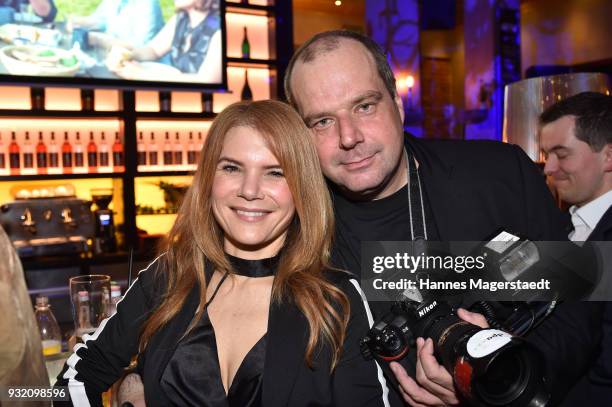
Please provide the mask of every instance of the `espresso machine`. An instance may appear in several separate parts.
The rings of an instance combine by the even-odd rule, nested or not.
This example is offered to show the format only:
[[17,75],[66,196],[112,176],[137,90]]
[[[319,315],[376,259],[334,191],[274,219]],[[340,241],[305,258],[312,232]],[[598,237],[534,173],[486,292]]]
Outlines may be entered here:
[[108,207],[113,197],[113,190],[109,188],[97,188],[91,190],[92,201],[96,206],[94,213],[94,252],[97,254],[113,252],[117,251],[117,244],[115,234],[115,229],[113,213]]
[[6,203],[0,206],[0,223],[13,243],[20,257],[27,257],[57,255],[70,255],[88,252],[94,229],[94,223],[90,207],[92,202],[76,198],[74,194],[74,188],[70,185],[51,186],[27,188],[17,187],[13,194],[15,201]]

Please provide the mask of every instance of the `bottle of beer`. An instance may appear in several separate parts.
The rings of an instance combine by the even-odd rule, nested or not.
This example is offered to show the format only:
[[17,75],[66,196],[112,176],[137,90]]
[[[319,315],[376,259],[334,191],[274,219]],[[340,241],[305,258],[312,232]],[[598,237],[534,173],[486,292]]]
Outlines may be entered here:
[[62,161],[63,173],[67,174],[68,173],[72,173],[72,147],[69,141],[68,134],[67,130],[64,133],[64,140],[62,146]]
[[21,163],[20,150],[19,146],[16,141],[16,134],[13,130],[11,133],[11,142],[9,146],[9,155],[10,175],[19,175],[21,168]]
[[248,38],[247,28],[245,25],[243,28],[243,38],[241,47],[242,57],[242,58],[247,59],[251,58],[250,57],[250,44]]
[[99,157],[100,171],[110,172],[109,150],[109,146],[105,138],[105,133],[101,131],[101,136],[99,152]]
[[248,76],[248,71],[249,70],[245,69],[245,78],[243,86],[241,93],[241,100],[245,101],[249,101],[253,100],[253,95],[251,89],[249,85]]
[[172,166],[173,164],[173,153],[171,143],[169,136],[169,132],[165,131],[165,137],[163,151],[163,165],[166,166]]
[[6,155],[5,148],[4,144],[2,140],[2,134],[0,131],[0,174],[2,175],[6,175],[7,171],[6,170]]
[[157,145],[155,139],[155,133],[151,131],[150,136],[150,144],[148,148],[148,158],[149,158],[148,162],[149,166],[157,166],[158,164],[158,152]]
[[80,132],[77,131],[75,136],[76,138],[74,146],[74,164],[75,172],[84,173],[86,172],[84,161],[84,156],[83,145],[80,139]]
[[175,135],[175,140],[173,148],[174,152],[174,155],[173,164],[178,167],[182,166],[183,162],[183,147],[180,140],[180,135],[178,131],[177,131]]
[[39,131],[38,143],[36,147],[36,160],[37,170],[38,174],[47,174],[47,148],[44,142],[43,135],[42,131]]
[[30,140],[29,133],[30,132],[26,131],[23,152],[23,165],[24,169],[31,169],[33,172],[34,166],[34,148]]
[[115,132],[115,140],[113,144],[112,150],[113,154],[113,170],[116,172],[124,172],[124,147],[119,136],[119,132]]
[[49,170],[55,173],[59,173],[59,155],[58,146],[55,139],[55,133],[52,131],[50,135],[49,154]]
[[98,169],[98,155],[97,146],[95,142],[94,137],[93,131],[90,131],[90,135],[89,142],[87,147],[87,151],[88,169],[90,173],[95,173]]
[[187,161],[190,168],[190,169],[194,169],[197,164],[197,148],[194,142],[193,137],[193,132],[189,131],[189,138],[187,156]]
[[140,131],[137,143],[137,165],[140,166],[146,166],[147,162],[147,157],[146,146],[143,139],[143,135],[142,131]]

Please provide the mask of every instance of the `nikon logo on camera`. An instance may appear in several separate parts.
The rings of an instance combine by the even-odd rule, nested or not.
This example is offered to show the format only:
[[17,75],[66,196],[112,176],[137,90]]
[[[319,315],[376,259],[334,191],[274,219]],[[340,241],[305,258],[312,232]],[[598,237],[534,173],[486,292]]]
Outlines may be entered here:
[[419,310],[418,309],[418,314],[419,318],[421,318],[428,314],[430,311],[436,307],[437,303],[436,301],[433,301],[431,304],[427,305]]

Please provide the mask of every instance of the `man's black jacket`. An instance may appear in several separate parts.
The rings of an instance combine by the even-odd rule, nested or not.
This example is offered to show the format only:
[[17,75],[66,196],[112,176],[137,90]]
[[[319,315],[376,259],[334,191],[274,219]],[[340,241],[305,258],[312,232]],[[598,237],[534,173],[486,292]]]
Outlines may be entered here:
[[[419,175],[426,192],[441,241],[482,241],[500,229],[537,241],[552,241],[567,240],[567,220],[557,208],[538,168],[518,146],[492,141],[462,141],[417,139],[407,134],[405,141],[406,147],[411,149],[419,165]],[[586,371],[599,345],[601,337],[601,306],[589,303],[563,303],[558,305],[553,314],[527,335],[527,339],[543,352],[547,365],[547,386],[553,395],[551,405],[558,404],[569,389]],[[345,214],[337,213],[336,241],[341,241],[346,230],[350,230],[350,221]],[[342,267],[342,254],[335,250],[333,258]],[[375,317],[380,317],[380,307],[374,307]],[[361,270],[349,270],[358,274]]]

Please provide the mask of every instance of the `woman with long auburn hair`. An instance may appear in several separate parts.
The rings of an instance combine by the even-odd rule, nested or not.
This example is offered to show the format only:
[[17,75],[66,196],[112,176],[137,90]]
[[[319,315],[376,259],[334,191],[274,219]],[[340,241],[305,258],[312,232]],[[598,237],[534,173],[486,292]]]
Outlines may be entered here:
[[358,285],[348,273],[328,267],[334,222],[332,206],[310,134],[295,110],[276,100],[234,103],[219,114],[210,128],[197,169],[160,256],[141,272],[117,307],[117,313],[103,323],[93,335],[86,335],[58,378],[58,383],[68,385],[72,402],[99,404],[100,394],[116,381],[133,356],[138,354],[138,371],[142,377],[147,405],[214,406],[388,406],[386,385],[376,362],[366,360],[360,355],[359,342],[369,328],[368,317]]

